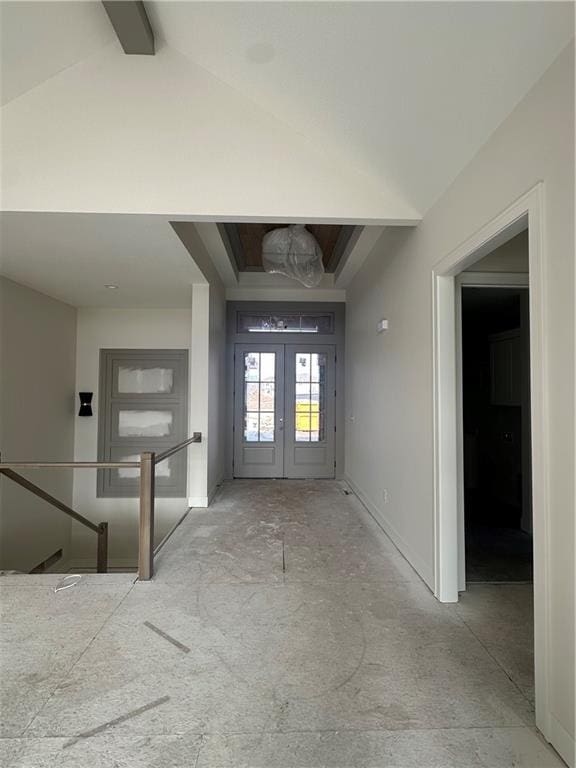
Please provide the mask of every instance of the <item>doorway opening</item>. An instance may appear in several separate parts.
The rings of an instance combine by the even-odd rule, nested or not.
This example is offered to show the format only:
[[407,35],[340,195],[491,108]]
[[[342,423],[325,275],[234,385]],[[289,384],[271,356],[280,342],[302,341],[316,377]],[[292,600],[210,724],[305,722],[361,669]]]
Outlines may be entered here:
[[[552,735],[549,680],[551,620],[549,608],[552,598],[552,584],[548,574],[550,559],[549,526],[550,495],[548,477],[549,462],[547,364],[544,348],[546,324],[546,295],[544,281],[544,189],[541,182],[478,230],[435,265],[432,272],[433,299],[434,421],[435,462],[435,534],[435,595],[443,602],[459,602],[459,591],[466,590],[464,504],[464,445],[458,350],[461,342],[461,331],[458,282],[466,272],[469,279],[478,277],[473,265],[522,232],[528,230],[530,375],[531,499],[533,551],[533,586],[529,585],[531,596],[529,608],[533,618],[533,693],[537,727],[549,741]],[[492,280],[513,288],[526,287],[527,282],[517,284],[520,276],[501,273],[494,277],[484,275],[481,287],[485,287]],[[500,616],[511,613],[505,607]],[[483,619],[482,625],[486,627],[490,622]]]
[[228,409],[227,478],[314,479],[342,478],[344,454],[343,438],[344,430],[344,304],[312,302],[228,302],[227,318],[228,354]]
[[335,407],[336,391],[335,384],[336,350],[334,345],[289,344],[282,345],[262,344],[236,344],[234,356],[234,446],[233,469],[235,478],[335,478]]
[[[461,291],[461,334],[462,442],[465,584],[488,582],[532,582],[533,568],[531,481],[529,319],[529,287],[508,287],[508,281],[497,285],[498,273],[491,273],[489,285],[466,285],[465,277],[457,282]],[[522,233],[511,241],[508,251],[516,244],[520,250],[525,241],[527,265],[527,240]],[[482,273],[476,283],[486,275]]]

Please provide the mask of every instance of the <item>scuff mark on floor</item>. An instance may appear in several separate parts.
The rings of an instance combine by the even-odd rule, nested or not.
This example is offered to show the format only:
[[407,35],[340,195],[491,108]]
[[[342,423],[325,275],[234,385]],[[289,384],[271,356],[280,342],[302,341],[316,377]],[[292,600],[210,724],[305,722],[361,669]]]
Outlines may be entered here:
[[133,718],[138,716],[165,703],[170,700],[170,696],[164,696],[141,707],[131,711],[119,717],[105,723],[93,729],[81,733],[64,744],[62,749],[68,748],[74,745],[80,740],[91,737]]

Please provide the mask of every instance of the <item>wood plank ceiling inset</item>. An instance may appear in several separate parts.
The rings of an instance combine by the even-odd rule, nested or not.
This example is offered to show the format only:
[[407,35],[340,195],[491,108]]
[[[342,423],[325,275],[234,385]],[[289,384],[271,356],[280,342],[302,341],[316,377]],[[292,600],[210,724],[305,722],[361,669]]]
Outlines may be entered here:
[[[286,224],[265,223],[240,223],[236,224],[224,224],[223,228],[226,234],[229,246],[239,271],[262,271],[262,241],[265,234],[269,231],[287,226]],[[305,226],[315,237],[322,251],[324,267],[327,272],[335,271],[344,249],[350,238],[354,227],[342,225],[309,224]]]

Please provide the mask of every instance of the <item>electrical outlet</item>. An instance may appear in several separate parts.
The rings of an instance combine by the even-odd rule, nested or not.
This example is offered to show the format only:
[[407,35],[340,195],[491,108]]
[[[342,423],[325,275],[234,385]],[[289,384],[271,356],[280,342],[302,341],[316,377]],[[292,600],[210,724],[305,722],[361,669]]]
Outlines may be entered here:
[[388,504],[389,500],[389,494],[386,488],[382,491],[382,495],[384,504]]

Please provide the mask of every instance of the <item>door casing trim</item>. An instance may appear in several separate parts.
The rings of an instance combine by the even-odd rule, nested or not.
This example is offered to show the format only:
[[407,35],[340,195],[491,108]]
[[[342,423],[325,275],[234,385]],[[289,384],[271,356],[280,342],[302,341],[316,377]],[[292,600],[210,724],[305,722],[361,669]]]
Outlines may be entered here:
[[532,487],[534,555],[534,639],[536,724],[546,738],[551,739],[550,673],[551,633],[550,519],[549,456],[549,394],[547,382],[548,370],[544,341],[548,333],[545,274],[545,248],[544,183],[540,182],[436,264],[431,273],[433,346],[434,450],[434,593],[441,602],[458,602],[458,468],[456,345],[456,276],[480,258],[528,226],[529,237],[531,426],[532,436]]

